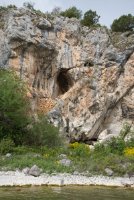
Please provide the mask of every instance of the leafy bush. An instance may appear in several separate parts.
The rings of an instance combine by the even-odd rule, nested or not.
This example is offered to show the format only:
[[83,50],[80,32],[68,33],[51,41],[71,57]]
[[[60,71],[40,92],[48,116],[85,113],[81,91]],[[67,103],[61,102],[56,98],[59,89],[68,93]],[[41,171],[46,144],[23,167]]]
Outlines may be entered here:
[[113,137],[111,141],[109,141],[107,145],[107,150],[109,147],[109,151],[112,153],[122,155],[125,147],[126,146],[125,141],[121,138],[120,137],[116,138]]
[[85,12],[84,17],[81,21],[81,23],[82,25],[90,27],[93,26],[97,25],[100,26],[98,23],[99,21],[100,16],[95,12],[97,11],[87,10],[89,11]]
[[132,31],[134,27],[134,16],[133,16],[130,14],[126,15],[123,15],[117,19],[114,20],[111,26],[112,31],[117,32],[119,32]]
[[0,141],[4,138],[11,138],[17,145],[22,143],[24,137],[26,133],[26,127],[29,121],[28,115],[29,105],[28,107],[28,102],[26,94],[26,88],[25,86],[19,78],[12,71],[2,70],[1,68],[0,73]]
[[1,6],[0,7],[0,13],[4,11],[7,11],[7,7]]
[[82,15],[82,11],[77,9],[76,7],[70,7],[70,8],[60,13],[62,16],[70,18],[75,18],[80,19]]
[[114,138],[114,136],[109,142],[108,140],[107,144],[99,144],[95,145],[94,153],[98,156],[98,154],[107,155],[110,153],[111,154],[115,154],[122,155],[124,150],[126,146],[125,141],[121,138]]
[[7,9],[16,9],[18,8],[14,5],[11,4],[7,6]]
[[39,17],[43,17],[46,18],[46,14],[39,10],[33,9],[34,13]]
[[73,157],[83,157],[81,158],[89,156],[90,152],[90,150],[88,146],[84,144],[76,142],[69,145],[69,146],[71,150],[71,153]]
[[120,136],[123,140],[124,139],[126,135],[130,132],[131,126],[129,123],[125,123],[124,122],[123,127],[120,132]]
[[4,139],[0,141],[0,154],[3,154],[10,153],[13,149],[15,145],[13,141],[11,139],[7,138],[8,139]]
[[26,2],[24,2],[23,5],[24,7],[29,9],[32,10],[34,9],[34,2],[28,1]]
[[130,148],[134,147],[134,140],[132,139],[126,142],[124,140],[122,137],[116,137],[118,138],[113,137],[109,142],[106,143],[108,144],[99,144],[95,145],[94,154],[96,154],[98,157],[98,154],[101,154],[105,156],[106,155],[111,154],[120,155],[124,155],[124,151],[126,148]]
[[6,7],[7,6],[0,6],[0,14],[3,12],[8,11],[10,9],[14,9],[18,8],[14,5],[11,4]]
[[33,124],[29,134],[27,138],[26,139],[26,144],[36,146],[46,146],[50,147],[59,146],[61,145],[61,139],[59,135],[59,129],[56,127],[55,127],[47,121],[47,119],[43,116],[41,116],[38,121]]

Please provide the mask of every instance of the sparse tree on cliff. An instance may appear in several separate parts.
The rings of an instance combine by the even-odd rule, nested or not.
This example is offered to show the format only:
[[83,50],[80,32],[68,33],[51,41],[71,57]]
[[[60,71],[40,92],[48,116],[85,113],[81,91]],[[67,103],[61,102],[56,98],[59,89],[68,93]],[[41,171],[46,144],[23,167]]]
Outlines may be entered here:
[[24,2],[23,5],[24,7],[30,9],[31,10],[35,9],[34,8],[35,3],[30,1],[26,2]]
[[100,25],[98,24],[100,16],[95,12],[97,11],[87,10],[89,11],[85,12],[83,19],[81,21],[82,25],[90,27],[96,25]]
[[60,13],[62,16],[70,18],[75,18],[80,19],[82,15],[82,11],[73,6],[74,7],[71,7],[68,9]]
[[122,32],[129,31],[133,30],[134,26],[134,16],[133,16],[130,14],[126,15],[123,15],[117,19],[114,20],[111,26],[112,31],[117,32]]

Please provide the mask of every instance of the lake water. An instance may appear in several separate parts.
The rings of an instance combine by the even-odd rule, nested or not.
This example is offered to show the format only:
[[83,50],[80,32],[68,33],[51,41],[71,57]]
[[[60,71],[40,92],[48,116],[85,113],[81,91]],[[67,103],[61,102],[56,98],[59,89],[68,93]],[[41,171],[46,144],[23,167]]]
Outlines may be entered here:
[[45,186],[39,187],[32,186],[30,187],[1,187],[0,190],[0,200],[134,200],[134,189],[114,188],[99,187],[89,186],[83,186],[55,187],[43,187]]

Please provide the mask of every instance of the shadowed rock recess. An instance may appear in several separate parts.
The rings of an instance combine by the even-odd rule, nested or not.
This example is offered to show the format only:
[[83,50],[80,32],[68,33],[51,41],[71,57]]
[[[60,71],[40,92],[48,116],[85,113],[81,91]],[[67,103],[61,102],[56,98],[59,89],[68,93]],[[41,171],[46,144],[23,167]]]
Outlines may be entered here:
[[88,142],[91,140],[96,140],[102,131],[107,130],[107,134],[118,135],[124,123],[127,122],[133,126],[134,116],[134,32],[118,34],[112,33],[104,27],[93,29],[81,26],[79,20],[72,18],[56,17],[52,20],[46,19],[38,15],[35,11],[31,11],[27,9],[22,8],[20,9],[11,9],[7,12],[3,13],[4,25],[0,30],[0,67],[14,69],[19,76],[27,82],[29,89],[29,98],[31,98],[31,103],[33,112],[41,112],[48,115],[50,120],[54,125],[59,126],[63,133],[67,135],[71,141],[79,141]]

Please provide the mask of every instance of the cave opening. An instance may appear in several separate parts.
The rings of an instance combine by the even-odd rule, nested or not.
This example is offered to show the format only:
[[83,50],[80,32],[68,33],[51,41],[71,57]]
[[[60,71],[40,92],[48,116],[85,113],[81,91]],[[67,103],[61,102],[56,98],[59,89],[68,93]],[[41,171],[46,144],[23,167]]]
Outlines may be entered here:
[[60,95],[66,93],[73,85],[73,79],[70,73],[69,74],[69,69],[60,69],[59,73],[58,71],[57,79],[58,91],[58,95]]

